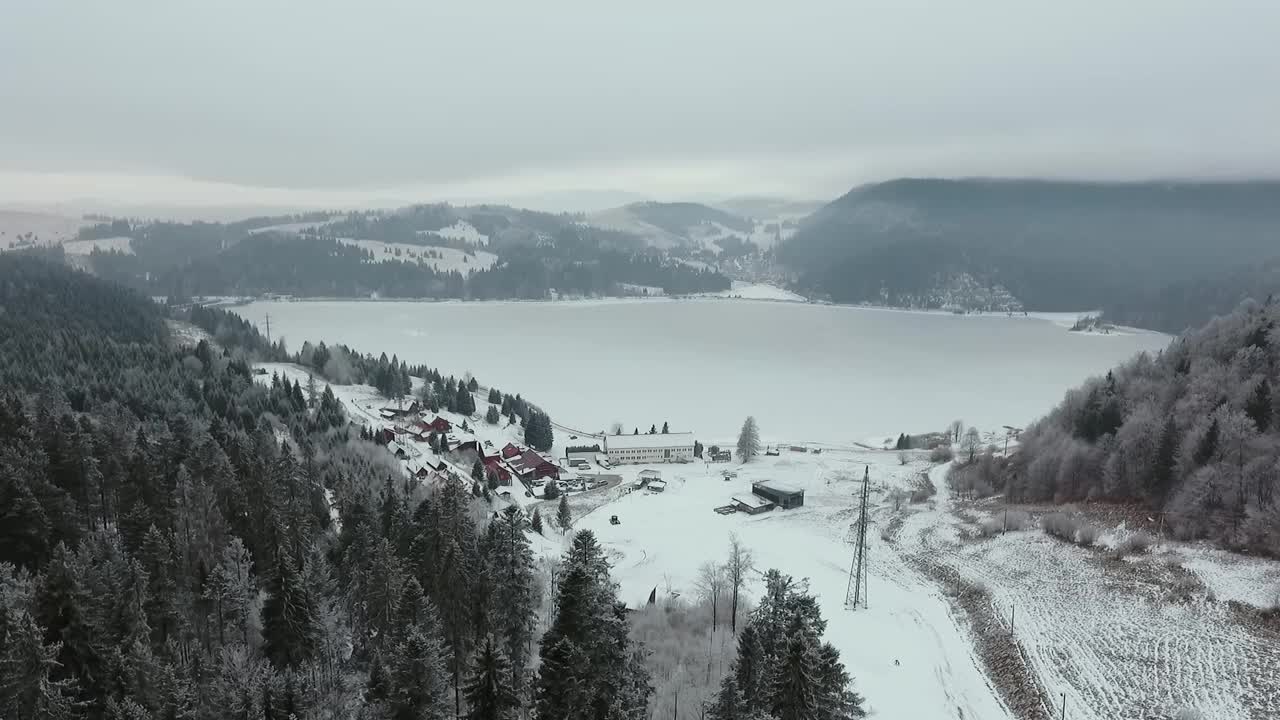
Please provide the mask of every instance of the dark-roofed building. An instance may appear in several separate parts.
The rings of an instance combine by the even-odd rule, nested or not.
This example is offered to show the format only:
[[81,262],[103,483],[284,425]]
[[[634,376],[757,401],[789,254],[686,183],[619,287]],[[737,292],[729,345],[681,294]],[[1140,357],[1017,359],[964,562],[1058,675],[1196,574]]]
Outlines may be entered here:
[[804,490],[788,484],[775,481],[759,481],[752,484],[752,493],[771,502],[779,508],[788,509],[803,506],[804,502]]

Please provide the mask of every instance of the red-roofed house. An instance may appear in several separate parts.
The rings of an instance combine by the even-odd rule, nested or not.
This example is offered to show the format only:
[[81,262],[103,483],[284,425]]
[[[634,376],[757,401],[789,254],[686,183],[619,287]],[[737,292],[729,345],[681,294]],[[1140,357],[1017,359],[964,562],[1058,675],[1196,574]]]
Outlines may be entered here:
[[501,485],[509,485],[512,478],[512,474],[503,464],[499,458],[495,457],[488,457],[483,460],[486,471],[486,475],[491,474],[496,474]]
[[449,432],[452,428],[451,423],[439,415],[428,421],[418,423],[430,431],[445,433]]
[[526,450],[519,456],[510,460],[510,468],[522,479],[528,481],[549,477],[558,480],[560,468],[555,464],[532,450]]
[[508,443],[502,448],[501,453],[502,458],[507,459],[511,459],[521,455],[522,451],[519,447],[511,443]]

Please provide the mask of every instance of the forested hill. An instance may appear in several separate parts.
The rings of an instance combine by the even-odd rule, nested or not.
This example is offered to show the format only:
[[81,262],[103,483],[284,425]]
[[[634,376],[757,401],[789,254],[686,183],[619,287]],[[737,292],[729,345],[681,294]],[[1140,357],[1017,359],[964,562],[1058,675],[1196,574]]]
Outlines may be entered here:
[[839,302],[880,302],[905,305],[937,305],[945,301],[948,285],[973,285],[1004,290],[1028,309],[1066,311],[1109,308],[1155,298],[1165,286],[1193,281],[1280,256],[1280,182],[1196,183],[1097,183],[1044,181],[904,179],[856,188],[812,215],[778,253],[780,259],[801,273],[804,288]]
[[[627,294],[632,287],[659,288],[668,295],[726,290],[730,283],[724,275],[645,246],[642,237],[585,225],[570,217],[484,206],[463,209],[432,205],[388,213],[358,213],[313,223],[301,222],[275,226],[284,229],[249,234],[266,220],[228,225],[112,222],[84,230],[81,238],[127,237],[129,251],[96,250],[87,257],[87,266],[101,276],[153,295],[175,296],[285,294],[304,296],[501,299],[543,299],[553,296],[597,296]],[[465,225],[474,238],[440,235],[452,223]]]
[[1238,548],[1280,555],[1280,420],[1277,416],[1280,380],[1280,305],[1250,303],[1175,341],[1157,357],[1141,355],[1102,378],[1095,378],[1068,393],[1060,406],[1024,432],[1020,449],[1002,479],[1011,498],[1019,501],[1136,500],[1152,510],[1169,512],[1167,526],[1185,537],[1211,537]]

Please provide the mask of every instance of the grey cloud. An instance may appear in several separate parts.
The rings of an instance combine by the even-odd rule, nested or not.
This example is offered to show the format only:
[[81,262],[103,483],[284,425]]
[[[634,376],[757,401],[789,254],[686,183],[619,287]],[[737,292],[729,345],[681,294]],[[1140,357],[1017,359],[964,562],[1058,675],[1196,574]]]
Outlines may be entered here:
[[[148,173],[251,186],[314,189],[438,186],[518,175],[580,176],[586,188],[603,172],[664,166],[670,177],[728,164],[742,173],[738,183],[832,187],[873,174],[1072,174],[1098,177],[1265,173],[1280,160],[1280,95],[1269,87],[1280,74],[1280,4],[1248,0],[1033,3],[1022,1],[920,2],[664,0],[623,4],[587,0],[427,2],[188,3],[115,0],[109,3],[6,0],[0,36],[0,170],[31,172]],[[662,173],[634,190],[662,192]]]

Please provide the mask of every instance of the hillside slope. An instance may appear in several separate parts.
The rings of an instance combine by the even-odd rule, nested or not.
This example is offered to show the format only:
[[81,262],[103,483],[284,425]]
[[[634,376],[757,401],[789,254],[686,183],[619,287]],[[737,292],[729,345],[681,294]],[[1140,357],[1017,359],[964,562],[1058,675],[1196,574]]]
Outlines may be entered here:
[[1009,496],[1017,500],[1067,502],[1088,499],[1140,502],[1152,511],[1165,511],[1168,526],[1184,537],[1211,537],[1237,548],[1280,555],[1280,417],[1276,414],[1280,375],[1280,305],[1248,302],[1232,313],[1178,339],[1156,358],[1143,354],[1101,378],[1094,378],[1068,393],[1061,404],[1024,433],[1021,448],[1003,479]]
[[810,216],[793,238],[779,248],[779,259],[801,273],[804,288],[838,302],[880,302],[898,305],[938,306],[936,289],[968,277],[987,289],[1005,289],[1030,310],[1074,311],[1113,305],[1153,295],[1163,287],[1280,254],[1280,182],[1196,183],[1102,183],[1002,180],[905,179],[856,188]]

